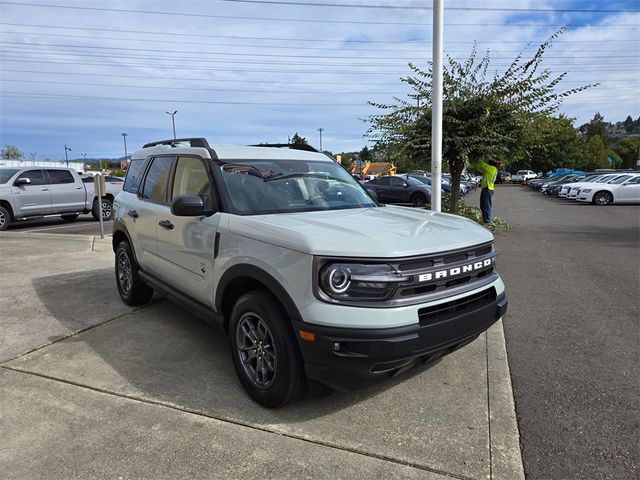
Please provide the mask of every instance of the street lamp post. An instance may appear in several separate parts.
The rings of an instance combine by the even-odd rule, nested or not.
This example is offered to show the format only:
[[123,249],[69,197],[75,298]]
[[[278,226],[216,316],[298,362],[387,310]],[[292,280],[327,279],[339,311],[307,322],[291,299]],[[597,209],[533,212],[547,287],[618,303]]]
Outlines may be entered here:
[[30,153],[30,154],[32,158],[32,163],[35,167],[35,157],[36,153]]
[[170,115],[172,119],[173,133],[173,138],[176,139],[177,137],[176,138],[175,120],[175,115],[177,112],[177,110],[176,110],[172,112],[164,112],[169,115]]
[[125,157],[125,161],[129,162],[128,161],[128,157],[127,148],[126,138],[128,134],[126,133],[122,133],[124,144]]
[[81,155],[83,156],[83,160],[86,164],[86,159],[87,153],[81,153]]
[[68,162],[68,156],[67,152],[72,150],[70,149],[72,148],[68,147],[65,143],[65,157],[66,165],[67,169],[69,165]]
[[319,131],[320,149],[321,153],[323,151],[322,140],[322,132],[325,130],[322,128],[318,128],[317,130]]

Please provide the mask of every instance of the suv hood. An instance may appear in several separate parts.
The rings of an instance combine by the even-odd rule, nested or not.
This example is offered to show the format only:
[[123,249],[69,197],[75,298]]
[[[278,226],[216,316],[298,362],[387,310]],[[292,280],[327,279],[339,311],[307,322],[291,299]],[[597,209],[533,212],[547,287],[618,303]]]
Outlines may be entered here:
[[490,231],[470,220],[458,216],[405,207],[386,206],[384,207],[248,216],[229,216],[229,228],[233,233],[312,255],[391,258],[414,256],[469,247],[492,241],[493,237]]

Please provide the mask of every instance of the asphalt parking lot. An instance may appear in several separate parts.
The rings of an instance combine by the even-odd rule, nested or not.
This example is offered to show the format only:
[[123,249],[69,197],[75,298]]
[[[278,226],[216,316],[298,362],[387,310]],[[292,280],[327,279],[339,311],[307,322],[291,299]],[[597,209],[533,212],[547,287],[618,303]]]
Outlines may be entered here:
[[[92,235],[100,236],[100,222],[94,220],[91,214],[82,214],[74,222],[66,222],[59,216],[44,217],[26,220],[11,224],[7,231],[12,232],[54,233],[59,234]],[[112,230],[112,221],[107,222],[103,222],[105,235],[111,234]]]
[[[505,333],[520,432],[525,473],[531,479],[639,478],[640,471],[640,205],[614,205],[602,207],[542,195],[526,187],[514,185],[498,185],[494,199],[495,214],[507,220],[514,228],[496,234],[497,267],[504,279],[510,299],[509,311],[505,323]],[[467,205],[478,205],[478,192],[466,198]]]

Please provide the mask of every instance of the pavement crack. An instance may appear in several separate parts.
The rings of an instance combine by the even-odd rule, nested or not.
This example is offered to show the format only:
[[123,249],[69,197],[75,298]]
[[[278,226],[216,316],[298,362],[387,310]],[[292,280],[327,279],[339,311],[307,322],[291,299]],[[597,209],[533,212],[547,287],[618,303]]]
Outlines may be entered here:
[[118,397],[123,399],[142,403],[202,417],[233,425],[300,441],[310,444],[324,447],[339,451],[346,452],[403,466],[409,467],[418,470],[436,474],[458,480],[478,480],[474,478],[457,474],[439,469],[434,467],[430,467],[380,454],[366,451],[360,449],[337,445],[327,442],[311,439],[298,435],[275,430],[223,416],[214,415],[186,407],[182,407],[166,402],[115,392],[98,387],[91,386],[68,380],[3,364],[0,364],[0,368],[23,374],[35,376],[44,379],[61,383],[106,395]]

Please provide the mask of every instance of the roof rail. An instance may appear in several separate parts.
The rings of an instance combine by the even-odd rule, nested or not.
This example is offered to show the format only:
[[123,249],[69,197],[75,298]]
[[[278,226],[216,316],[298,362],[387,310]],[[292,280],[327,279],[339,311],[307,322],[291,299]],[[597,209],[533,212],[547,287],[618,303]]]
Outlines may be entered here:
[[279,143],[261,143],[263,144],[251,145],[248,146],[261,147],[284,148],[287,148],[296,150],[300,150],[314,152],[320,152],[310,145],[306,144]]
[[196,137],[197,138],[184,138],[165,140],[158,141],[145,144],[142,148],[146,148],[161,145],[167,145],[172,147],[176,147],[178,143],[189,142],[190,147],[195,147],[210,148],[210,147],[206,139],[201,137],[200,138]]

